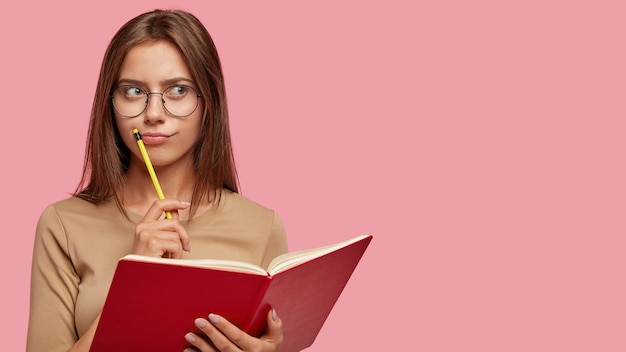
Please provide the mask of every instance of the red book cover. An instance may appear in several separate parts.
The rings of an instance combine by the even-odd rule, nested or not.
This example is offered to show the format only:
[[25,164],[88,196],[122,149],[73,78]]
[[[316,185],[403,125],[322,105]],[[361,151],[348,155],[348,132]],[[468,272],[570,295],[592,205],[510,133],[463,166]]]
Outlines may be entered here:
[[[119,262],[102,313],[90,351],[101,352],[129,350],[170,351],[182,351],[188,344],[183,337],[187,332],[196,331],[194,320],[212,313],[221,315],[251,335],[261,336],[265,330],[266,315],[271,307],[275,308],[283,322],[284,339],[280,352],[294,352],[309,347],[314,341],[370,242],[373,236],[365,235],[334,245],[290,253],[277,257],[275,263],[291,257],[292,265],[286,268],[267,271],[245,263],[250,268],[255,267],[256,271],[242,272],[249,269],[232,269],[224,267],[237,262],[211,260],[181,260],[145,257],[132,255],[122,258]],[[219,268],[210,266],[222,264]]]

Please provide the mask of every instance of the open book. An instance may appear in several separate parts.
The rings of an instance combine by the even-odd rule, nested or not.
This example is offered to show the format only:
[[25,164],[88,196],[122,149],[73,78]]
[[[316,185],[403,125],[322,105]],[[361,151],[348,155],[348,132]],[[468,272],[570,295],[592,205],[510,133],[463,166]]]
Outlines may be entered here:
[[275,258],[270,264],[267,271],[259,266],[241,262],[209,259],[197,260],[171,259],[129,255],[120,259],[107,297],[91,348],[92,352],[131,350],[170,351],[182,350],[188,345],[183,337],[187,332],[196,331],[194,320],[212,313],[221,315],[251,335],[260,336],[265,332],[267,312],[274,307],[283,322],[284,339],[280,352],[295,352],[310,346],[313,342],[372,239],[372,235],[364,235],[336,244],[312,249],[286,253]]

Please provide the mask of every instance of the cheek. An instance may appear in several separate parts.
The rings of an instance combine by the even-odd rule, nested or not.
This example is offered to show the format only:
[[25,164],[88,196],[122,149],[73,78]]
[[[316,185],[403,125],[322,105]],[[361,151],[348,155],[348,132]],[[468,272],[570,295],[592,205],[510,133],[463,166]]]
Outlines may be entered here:
[[120,118],[116,116],[115,120],[118,132],[122,139],[125,145],[130,149],[135,141],[134,133],[132,132],[135,127],[131,119],[125,118]]
[[187,130],[187,134],[193,143],[198,140],[201,132],[203,120],[201,112],[200,114],[195,114],[191,116],[187,121],[185,128]]

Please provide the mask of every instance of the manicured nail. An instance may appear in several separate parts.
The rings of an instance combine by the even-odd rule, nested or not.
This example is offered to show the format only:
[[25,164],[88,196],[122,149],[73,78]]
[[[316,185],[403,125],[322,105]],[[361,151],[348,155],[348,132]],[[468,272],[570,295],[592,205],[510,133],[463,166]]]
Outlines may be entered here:
[[278,317],[275,309],[272,309],[272,318],[275,322],[278,318]]
[[[194,343],[196,342],[196,338],[192,333],[188,333],[185,335],[185,339],[190,343]],[[187,349],[184,351],[188,351],[188,349]]]
[[181,205],[185,206],[189,206],[192,204],[189,202],[183,201],[179,202],[181,203]]
[[205,320],[199,318],[195,320],[195,325],[199,328],[201,329],[206,327],[207,325]]
[[212,313],[210,314],[209,314],[208,318],[211,323],[216,324],[220,323],[221,320],[220,317]]

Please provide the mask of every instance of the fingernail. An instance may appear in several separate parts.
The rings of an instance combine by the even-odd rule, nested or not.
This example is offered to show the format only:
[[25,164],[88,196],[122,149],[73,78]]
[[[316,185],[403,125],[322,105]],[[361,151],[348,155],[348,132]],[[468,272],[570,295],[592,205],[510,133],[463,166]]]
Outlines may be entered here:
[[[186,341],[188,341],[190,343],[195,343],[196,341],[196,340],[195,336],[191,333],[187,333],[185,336]],[[187,351],[187,350],[188,349],[184,350]]]
[[221,320],[220,317],[212,313],[210,314],[209,314],[208,318],[211,323],[216,324],[220,323]]
[[206,321],[203,319],[202,319],[199,318],[194,321],[196,326],[201,329],[207,326]]
[[181,205],[185,206],[189,206],[192,204],[189,202],[183,201],[179,202],[181,203]]
[[278,318],[278,317],[275,309],[272,309],[272,318],[275,322]]

